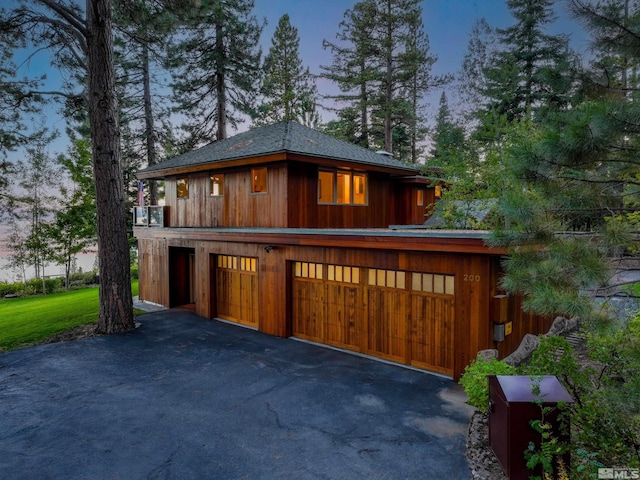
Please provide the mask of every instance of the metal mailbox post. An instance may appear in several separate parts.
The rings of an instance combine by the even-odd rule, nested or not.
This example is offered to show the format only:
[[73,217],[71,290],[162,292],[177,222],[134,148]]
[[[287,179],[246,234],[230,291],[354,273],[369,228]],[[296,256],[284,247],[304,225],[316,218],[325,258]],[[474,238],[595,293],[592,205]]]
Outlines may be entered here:
[[[540,419],[542,414],[541,407],[555,407],[560,402],[573,403],[573,399],[555,376],[489,376],[489,438],[491,446],[496,456],[509,480],[527,480],[533,475],[542,475],[542,471],[534,471],[527,468],[525,454],[530,442],[540,446],[541,435],[530,425],[532,420]],[[545,417],[545,421],[553,425],[552,432],[564,440],[568,440],[566,433],[569,427],[563,429],[559,417],[559,409],[553,408]],[[568,462],[569,458],[565,456],[563,461]]]

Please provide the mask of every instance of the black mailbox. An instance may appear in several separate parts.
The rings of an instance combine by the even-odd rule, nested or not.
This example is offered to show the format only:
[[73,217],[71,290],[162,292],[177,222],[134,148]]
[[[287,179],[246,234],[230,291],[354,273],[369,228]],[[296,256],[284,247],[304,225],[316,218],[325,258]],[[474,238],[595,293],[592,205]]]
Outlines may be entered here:
[[[525,453],[531,441],[539,448],[541,436],[531,425],[531,421],[542,418],[541,407],[555,407],[560,402],[573,403],[573,399],[555,376],[489,376],[489,438],[491,446],[497,458],[509,480],[527,480],[533,475],[542,476],[542,472],[528,469]],[[558,408],[553,408],[545,416],[545,421],[551,425],[553,434],[568,442],[568,425],[561,425]],[[564,461],[568,467],[569,457],[564,456]]]

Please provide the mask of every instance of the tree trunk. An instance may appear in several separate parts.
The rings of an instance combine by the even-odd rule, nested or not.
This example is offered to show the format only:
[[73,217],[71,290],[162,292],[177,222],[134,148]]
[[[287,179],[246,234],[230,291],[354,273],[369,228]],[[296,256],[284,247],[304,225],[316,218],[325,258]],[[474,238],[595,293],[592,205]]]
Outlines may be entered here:
[[216,140],[221,140],[226,138],[226,90],[224,70],[226,55],[224,48],[223,35],[223,26],[218,22],[216,25],[216,51],[218,58],[216,65],[216,90],[217,96],[216,100],[217,104],[217,136]]
[[93,148],[92,156],[96,191],[97,215],[98,254],[100,265],[100,310],[96,331],[100,333],[116,333],[134,328],[127,231],[124,185],[121,157],[112,37],[111,0],[87,0],[87,29],[88,93],[89,115]]
[[[149,54],[147,42],[142,45],[143,51],[143,64],[142,66],[143,80],[144,110],[145,116],[145,129],[147,158],[148,166],[156,165],[157,161],[157,157],[155,145],[155,128],[153,115],[151,94],[150,81]],[[158,201],[158,189],[157,182],[152,179],[149,182],[149,205],[157,205]]]
[[391,2],[387,1],[387,13],[386,65],[386,69],[384,111],[384,126],[385,150],[390,153],[393,153],[392,128],[392,124],[393,84],[393,38],[392,17]]

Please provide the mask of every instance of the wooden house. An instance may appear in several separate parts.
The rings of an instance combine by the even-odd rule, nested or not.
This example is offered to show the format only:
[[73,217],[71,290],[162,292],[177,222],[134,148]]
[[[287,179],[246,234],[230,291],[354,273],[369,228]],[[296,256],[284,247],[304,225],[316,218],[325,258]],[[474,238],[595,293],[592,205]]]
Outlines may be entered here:
[[485,233],[470,231],[437,231],[421,228],[427,207],[436,201],[436,187],[416,169],[383,154],[372,152],[292,122],[257,128],[146,168],[136,175],[141,179],[165,179],[165,207],[137,207],[134,232],[139,244],[139,299],[170,307],[191,304],[201,317],[221,319],[277,336],[298,338],[458,378],[479,350],[498,347],[502,356],[514,350],[525,333],[538,333],[547,329],[549,320],[522,314],[517,298],[501,297],[498,285],[502,252],[485,246]]

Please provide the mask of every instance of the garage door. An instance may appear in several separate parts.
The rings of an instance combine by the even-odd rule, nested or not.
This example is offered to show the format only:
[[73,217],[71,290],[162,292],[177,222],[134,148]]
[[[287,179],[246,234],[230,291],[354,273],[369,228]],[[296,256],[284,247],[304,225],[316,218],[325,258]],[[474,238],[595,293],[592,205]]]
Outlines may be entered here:
[[453,375],[453,335],[455,295],[455,277],[448,275],[362,268],[338,265],[329,265],[301,262],[294,262],[292,287],[292,312],[294,336],[351,350],[449,375]]
[[217,317],[251,327],[257,328],[259,323],[258,294],[257,259],[250,257],[219,255],[217,259],[217,264],[215,280]]

